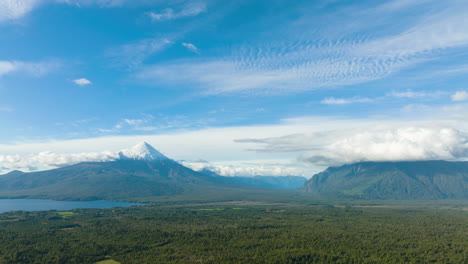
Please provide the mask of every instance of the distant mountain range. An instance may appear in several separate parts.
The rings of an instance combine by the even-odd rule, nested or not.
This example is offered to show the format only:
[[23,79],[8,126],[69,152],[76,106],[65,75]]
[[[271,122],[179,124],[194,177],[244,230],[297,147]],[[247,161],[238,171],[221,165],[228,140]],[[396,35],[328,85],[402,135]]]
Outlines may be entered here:
[[270,188],[269,195],[276,189],[292,189],[296,188],[325,197],[342,198],[415,200],[448,199],[468,199],[468,162],[428,161],[398,162],[363,162],[337,167],[331,167],[307,180],[302,177],[289,176],[279,177],[262,176],[250,177],[223,177],[211,171],[206,170],[198,172],[184,166],[162,154],[147,143],[141,143],[133,147],[119,152],[117,160],[106,162],[86,162],[51,170],[26,173],[17,170],[0,176],[0,198],[35,198],[85,200],[94,200],[101,199],[116,200],[185,194],[192,194],[196,197],[210,193],[220,197],[229,192],[241,196],[246,193],[264,192]]
[[[281,189],[296,189],[302,187],[307,180],[306,178],[299,176],[262,176],[244,177],[237,176],[233,177],[224,177],[228,180],[240,184],[249,185],[266,188]],[[206,169],[199,172],[204,174],[218,177],[222,177],[214,172]]]
[[[118,153],[119,159],[108,162],[86,162],[51,170],[25,173],[20,171],[16,171],[0,176],[0,197],[16,197],[85,200],[107,199],[111,200],[168,195],[203,192],[209,189],[219,191],[237,189],[250,189],[260,185],[261,180],[252,180],[252,184],[247,180],[238,179],[216,175],[200,173],[186,167],[166,157],[147,143],[141,143],[131,148]],[[279,187],[279,182],[268,177],[264,179],[272,186]],[[284,183],[289,187],[291,183],[288,177]]]
[[337,167],[331,167],[324,171],[315,175],[308,181],[304,185],[303,190],[314,193],[332,197],[343,198],[382,199],[413,200],[458,199],[468,199],[468,162],[428,161],[410,161],[406,162],[363,162]]

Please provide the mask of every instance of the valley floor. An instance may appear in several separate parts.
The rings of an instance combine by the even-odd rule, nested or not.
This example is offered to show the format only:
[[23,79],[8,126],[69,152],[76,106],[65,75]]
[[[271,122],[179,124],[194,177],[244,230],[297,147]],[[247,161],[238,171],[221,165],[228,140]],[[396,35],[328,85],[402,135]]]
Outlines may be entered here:
[[223,263],[468,263],[468,212],[464,209],[467,203],[446,202],[434,207],[428,207],[428,203],[408,205],[396,202],[359,204],[323,204],[310,205],[233,201],[235,202],[185,203],[163,203],[127,208],[99,209],[76,209],[68,213],[52,211],[36,212],[13,212],[0,214],[0,263]]

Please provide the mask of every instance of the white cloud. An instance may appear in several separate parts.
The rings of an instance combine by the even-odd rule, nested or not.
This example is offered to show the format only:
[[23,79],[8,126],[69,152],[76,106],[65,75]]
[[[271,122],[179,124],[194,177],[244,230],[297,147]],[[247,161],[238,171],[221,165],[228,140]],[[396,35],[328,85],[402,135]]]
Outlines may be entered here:
[[164,125],[162,125],[160,121],[158,126],[153,126],[150,124],[155,118],[154,116],[146,114],[144,114],[141,118],[137,119],[133,119],[125,118],[122,119],[116,124],[111,128],[109,129],[98,128],[97,130],[102,133],[109,134],[107,133],[112,133],[124,130],[124,129],[132,131],[144,131],[146,132],[151,131],[155,131],[157,130],[167,128],[164,126],[169,126],[168,124]]
[[199,51],[197,47],[193,44],[191,43],[187,43],[183,42],[181,45],[185,47],[189,50],[195,53],[199,53]]
[[0,172],[7,172],[13,170],[32,171],[48,169],[84,162],[98,162],[115,160],[118,156],[116,153],[106,151],[102,152],[74,153],[68,154],[46,151],[35,154],[27,155],[0,155]]
[[55,62],[36,62],[14,61],[0,61],[0,77],[17,72],[22,72],[38,77],[46,74],[55,69],[59,67],[59,63]]
[[8,20],[12,20],[20,18],[32,11],[35,8],[41,3],[45,1],[42,0],[1,0],[0,3],[0,22]]
[[430,17],[421,23],[398,35],[370,41],[358,47],[355,52],[363,54],[378,56],[385,60],[381,63],[394,63],[398,60],[414,60],[419,56],[424,57],[430,55],[434,52],[444,49],[468,45],[468,31],[466,28],[468,25],[468,19],[466,16],[466,10],[462,12],[458,12],[442,13],[436,16]]
[[[102,8],[116,8],[126,6],[126,5],[153,6],[159,2],[148,0],[0,0],[0,22],[4,21],[20,19],[35,9],[44,4],[51,4],[55,3],[72,5],[78,7],[83,7],[96,6]],[[170,20],[183,17],[194,16],[206,11],[206,7],[204,3],[190,3],[183,7],[180,11],[176,12],[172,9],[166,9],[162,12],[158,14],[153,12],[147,14],[154,20]]]
[[[405,98],[414,99],[418,98],[423,99],[435,99],[447,93],[440,91],[433,91],[429,92],[423,91],[419,91],[417,92],[408,90],[406,91],[395,91],[388,93],[384,96],[372,98],[356,96],[348,98],[342,98],[328,97],[320,101],[321,104],[332,105],[342,105],[358,103],[370,103],[375,102],[380,100],[394,97],[395,98]],[[404,109],[409,110],[414,110],[418,106],[424,106],[420,104],[412,104],[404,107]]]
[[[75,5],[79,7],[84,6],[92,5],[96,5],[100,7],[107,8],[118,7],[124,5],[124,4],[132,1],[127,0],[56,0],[56,2],[69,4],[70,5]],[[133,2],[137,2],[140,0],[133,0]]]
[[426,92],[424,91],[412,91],[408,90],[406,91],[393,91],[387,94],[387,96],[395,97],[400,98],[435,98],[440,96],[445,93],[441,91]]
[[149,12],[148,15],[152,20],[153,21],[164,21],[177,19],[185,17],[189,17],[196,16],[206,11],[206,5],[203,3],[190,3],[185,6],[179,11],[175,11],[171,8],[167,8],[163,10],[163,11],[159,13],[153,12]]
[[468,100],[468,92],[464,91],[458,91],[451,96],[452,101],[463,101]]
[[329,97],[324,99],[319,103],[329,105],[340,105],[344,104],[361,103],[367,103],[374,102],[374,99],[368,98],[357,97],[347,98],[339,98]]
[[147,120],[145,119],[124,119],[123,121],[129,125],[139,125],[147,122]]
[[468,158],[468,134],[462,132],[451,128],[427,128],[409,127],[390,130],[373,130],[365,132],[360,132],[337,141],[324,147],[320,154],[316,152],[303,154],[300,159],[313,164],[332,165],[337,165],[362,161],[391,161],[414,160],[451,160],[464,159]]
[[[146,141],[174,160],[193,160],[201,156],[223,170],[225,175],[236,175],[235,170],[240,175],[259,167],[264,166],[264,173],[256,172],[251,174],[270,174],[277,168],[287,168],[294,171],[291,175],[302,173],[309,177],[323,169],[327,165],[360,160],[387,159],[412,159],[435,158],[460,159],[467,158],[466,131],[468,131],[468,108],[460,104],[455,107],[429,108],[413,116],[412,112],[397,112],[392,116],[386,118],[354,119],[329,116],[313,116],[285,119],[278,123],[267,125],[209,128],[186,128],[178,130],[160,131],[156,134],[117,136],[108,136],[84,139],[18,143],[7,145],[0,145],[0,155],[4,156],[4,163],[0,162],[0,167],[15,169],[12,164],[5,166],[5,156],[16,157],[28,157],[33,153],[40,153],[47,150],[58,155],[67,155],[77,153],[100,153],[104,150],[115,152],[129,147],[141,141]],[[132,129],[139,126],[131,126],[122,119],[122,124]],[[303,164],[296,160],[304,152],[301,160],[308,161]],[[50,158],[50,165],[68,162],[57,162]],[[286,174],[287,170],[281,170],[281,174]],[[129,121],[135,124],[140,121]],[[44,167],[48,164],[41,163]],[[24,164],[35,164],[28,162]]]
[[85,78],[81,78],[73,80],[74,83],[80,86],[83,86],[92,84],[92,82]]
[[[265,90],[278,93],[287,93],[335,86],[356,84],[382,78],[401,67],[405,67],[405,62],[397,63],[389,66],[375,67],[374,60],[365,60],[357,58],[334,58],[323,60],[316,60],[310,51],[301,50],[305,53],[297,57],[291,50],[291,54],[282,54],[278,57],[274,54],[267,55],[263,58],[228,58],[212,60],[194,61],[179,61],[144,67],[136,76],[140,79],[179,85],[189,83],[205,90],[210,94],[258,90]],[[302,60],[311,60],[306,63]],[[250,53],[258,53],[254,51]]]
[[7,74],[12,72],[16,70],[17,68],[17,67],[14,63],[7,61],[0,61],[0,77]]
[[[44,4],[51,4],[55,3],[73,5],[79,7],[93,6],[97,6],[101,8],[112,8],[121,7],[125,5],[154,5],[154,2],[149,0],[0,0],[0,22],[19,19],[25,16],[32,11],[37,8]],[[191,8],[184,11],[184,13],[178,15],[183,15],[187,12],[188,16],[190,12],[196,12],[195,6]]]
[[310,167],[304,165],[296,162],[286,161],[282,160],[278,161],[266,160],[268,161],[257,160],[259,161],[246,161],[224,162],[211,162],[181,161],[182,164],[196,171],[209,170],[221,176],[240,176],[244,177],[259,176],[302,176],[310,174],[306,171],[310,170]]

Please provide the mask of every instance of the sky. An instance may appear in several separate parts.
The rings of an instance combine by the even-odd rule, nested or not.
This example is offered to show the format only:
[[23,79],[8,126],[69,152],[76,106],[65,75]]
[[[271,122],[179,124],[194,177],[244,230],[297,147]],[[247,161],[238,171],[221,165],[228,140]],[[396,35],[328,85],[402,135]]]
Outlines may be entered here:
[[224,176],[295,175],[310,177],[328,167],[362,161],[430,160],[468,160],[468,15],[468,2],[464,0],[375,0],[361,1],[341,0],[292,1],[280,0],[193,1],[177,0],[0,0],[0,174],[16,169],[27,171],[48,169],[84,161],[105,161],[115,159],[115,153],[145,140],[166,155],[194,169],[208,168]]

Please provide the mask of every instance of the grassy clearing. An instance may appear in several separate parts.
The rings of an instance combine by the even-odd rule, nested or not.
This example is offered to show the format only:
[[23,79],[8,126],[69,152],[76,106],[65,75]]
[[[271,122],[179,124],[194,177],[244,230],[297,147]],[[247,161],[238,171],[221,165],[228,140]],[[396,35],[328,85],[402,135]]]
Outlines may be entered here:
[[119,264],[121,263],[114,260],[110,259],[112,260],[106,260],[97,262],[94,264]]
[[226,207],[228,208],[205,208],[195,209],[193,210],[200,211],[217,211],[234,210],[242,210],[246,208],[230,208]]
[[76,215],[78,215],[78,213],[70,212],[57,212],[57,215],[62,218],[65,219],[72,217]]

